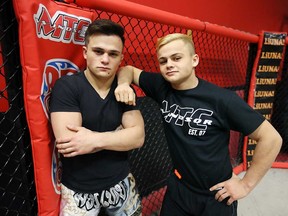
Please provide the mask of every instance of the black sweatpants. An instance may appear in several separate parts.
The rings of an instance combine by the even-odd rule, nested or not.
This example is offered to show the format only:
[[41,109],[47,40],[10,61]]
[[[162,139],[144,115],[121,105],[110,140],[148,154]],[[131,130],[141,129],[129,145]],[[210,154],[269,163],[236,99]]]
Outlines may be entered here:
[[192,191],[188,188],[174,175],[169,178],[168,182],[166,194],[165,194],[161,210],[160,216],[237,216],[237,201],[235,201],[230,205],[226,205],[226,198],[224,202],[220,202],[215,199],[213,194],[207,195],[196,193]]

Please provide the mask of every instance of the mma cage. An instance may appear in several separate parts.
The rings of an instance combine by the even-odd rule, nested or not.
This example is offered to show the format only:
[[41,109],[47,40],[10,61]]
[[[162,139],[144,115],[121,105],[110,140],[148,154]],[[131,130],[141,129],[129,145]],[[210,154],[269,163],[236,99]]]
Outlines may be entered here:
[[[44,60],[45,54],[52,46],[42,44],[52,42],[60,45],[81,47],[81,33],[76,41],[76,31],[72,32],[75,39],[63,41],[64,35],[56,27],[66,20],[65,29],[69,28],[68,16],[72,20],[73,28],[80,23],[79,16],[83,22],[100,18],[109,18],[125,27],[126,35],[124,65],[129,64],[148,71],[159,71],[155,49],[155,40],[169,33],[179,32],[190,35],[194,40],[196,51],[200,57],[200,63],[196,69],[197,76],[223,87],[233,90],[250,105],[268,119],[283,137],[283,145],[281,151],[273,165],[274,168],[288,168],[288,57],[286,32],[261,32],[256,35],[158,10],[130,2],[113,0],[109,1],[101,0],[94,1],[76,0],[56,1],[48,0],[32,1],[16,0],[2,0],[0,7],[0,112],[0,215],[6,216],[57,215],[57,201],[59,197],[57,190],[57,158],[55,159],[53,146],[54,140],[44,106],[48,99],[50,87],[44,78],[47,67],[40,66],[53,59],[53,52]],[[158,215],[166,188],[166,180],[172,168],[163,130],[161,116],[158,105],[142,93],[141,89],[137,88],[138,102],[145,121],[146,139],[143,147],[130,152],[129,161],[139,189],[143,205],[143,216]],[[239,133],[231,131],[229,149],[234,170],[237,174],[248,169],[256,143]],[[48,20],[41,22],[50,26],[35,25],[35,20],[45,13]],[[42,34],[35,36],[38,30]],[[58,39],[51,42],[56,35]],[[81,16],[82,11],[87,14]],[[70,35],[66,32],[65,37]],[[37,53],[30,57],[33,52]]]

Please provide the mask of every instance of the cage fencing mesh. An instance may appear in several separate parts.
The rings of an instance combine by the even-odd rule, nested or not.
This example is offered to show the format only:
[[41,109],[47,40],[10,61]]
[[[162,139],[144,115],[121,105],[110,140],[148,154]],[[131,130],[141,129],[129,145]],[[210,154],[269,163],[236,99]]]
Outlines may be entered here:
[[274,109],[272,114],[271,121],[272,124],[277,130],[280,134],[283,140],[282,149],[281,147],[280,153],[275,161],[280,162],[284,162],[286,163],[288,159],[288,114],[287,116],[288,110],[288,54],[287,45],[285,48],[285,54],[284,56],[282,69],[281,73],[279,73],[277,85],[276,84],[275,96],[273,104],[273,109]]
[[[257,46],[250,45],[248,42],[210,34],[205,32],[194,31],[177,27],[152,22],[102,11],[97,11],[98,18],[110,19],[120,24],[125,28],[126,34],[124,65],[129,64],[148,71],[159,72],[158,63],[157,63],[155,46],[157,38],[161,37],[167,34],[176,32],[188,34],[193,38],[197,52],[200,57],[200,63],[197,67],[196,74],[200,77],[225,88],[228,88],[234,91],[246,101],[249,85],[249,79],[256,53]],[[132,151],[130,158],[130,162],[132,171],[135,176],[141,195],[145,200],[145,203],[149,208],[144,207],[145,210],[144,215],[149,215],[158,211],[161,206],[161,204],[165,190],[166,179],[171,171],[172,166],[166,146],[166,141],[163,132],[162,123],[159,118],[159,123],[156,122],[156,117],[159,113],[152,101],[145,97],[140,100],[140,108],[144,118],[146,129],[146,141],[141,149]],[[243,137],[237,132],[231,131],[230,145],[231,161],[234,167],[238,165],[242,162],[242,157]],[[137,88],[137,92],[140,97],[144,95],[141,89]],[[249,56],[252,61],[247,61]],[[153,199],[153,203],[148,201]],[[152,192],[153,197],[149,196]],[[159,125],[156,127],[152,124]],[[152,144],[156,141],[156,145]],[[145,199],[148,196],[148,200]]]
[[27,216],[36,215],[36,211],[37,207],[36,198],[33,169],[33,165],[30,140],[25,114],[23,99],[22,76],[20,63],[17,24],[12,5],[12,1],[8,0],[3,0],[0,5],[0,67],[0,81],[1,85],[0,106],[0,170],[0,215],[6,216],[27,215]]

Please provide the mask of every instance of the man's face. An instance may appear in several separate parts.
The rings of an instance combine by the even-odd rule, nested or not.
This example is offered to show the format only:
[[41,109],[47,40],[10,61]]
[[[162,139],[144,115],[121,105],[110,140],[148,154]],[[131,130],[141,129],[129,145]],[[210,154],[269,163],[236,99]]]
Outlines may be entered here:
[[122,52],[123,46],[121,39],[117,36],[113,35],[109,36],[105,35],[92,35],[89,39],[89,43],[83,47],[83,55],[86,60],[87,68],[90,75],[101,79],[110,78],[115,75],[120,65],[123,58]]
[[192,53],[190,45],[186,44],[181,40],[175,40],[160,48],[158,52],[158,59],[162,76],[169,82],[171,83],[173,87],[180,90],[181,89],[189,88],[195,77],[194,69],[197,65],[199,60],[197,54]]

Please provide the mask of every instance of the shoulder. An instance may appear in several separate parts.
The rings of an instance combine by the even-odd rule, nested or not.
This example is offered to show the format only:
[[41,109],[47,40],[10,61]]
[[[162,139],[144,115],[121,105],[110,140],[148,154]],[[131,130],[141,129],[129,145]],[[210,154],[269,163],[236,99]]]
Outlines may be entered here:
[[60,85],[75,86],[76,83],[81,81],[82,79],[83,81],[83,73],[79,72],[74,74],[65,75],[56,80],[54,87],[57,87],[55,86]]
[[150,72],[142,71],[139,78],[139,87],[143,90],[146,95],[147,96],[151,97],[158,102],[161,102],[163,99],[167,94],[167,92],[171,90],[171,88],[170,83],[169,83],[164,79],[160,73],[156,72]]
[[150,88],[162,89],[164,87],[170,86],[170,83],[164,79],[160,72],[150,72],[142,71],[140,75],[139,81],[140,87],[142,87],[146,86]]
[[227,111],[227,109],[232,109],[233,111],[235,105],[247,106],[248,105],[244,100],[244,99],[240,97],[237,93],[229,89],[224,88],[217,85],[204,80],[200,80],[200,85],[202,86],[198,89],[197,93],[202,96],[202,100],[206,101],[213,105],[217,107],[217,109]]
[[77,74],[67,75],[63,76],[56,80],[56,81],[51,91],[52,95],[54,94],[61,95],[67,94],[71,95],[73,93],[74,95],[76,91],[77,93],[83,86],[84,85],[80,83],[84,83],[83,80],[83,74],[81,73],[75,73]]
[[201,89],[202,91],[206,91],[213,95],[219,95],[219,97],[228,97],[234,95],[238,95],[235,92],[229,89],[224,88],[219,86],[215,84],[202,79],[199,79],[199,82],[202,88]]
[[81,78],[82,76],[83,78],[83,73],[81,72],[76,72],[78,73],[63,75],[65,76],[60,77],[57,81],[64,82],[75,80],[77,80]]
[[156,77],[162,77],[161,73],[157,72],[145,71],[143,70],[140,75],[141,76]]
[[149,81],[150,82],[154,82],[152,83],[158,82],[156,83],[163,82],[161,83],[167,82],[159,72],[152,72],[142,71],[139,78],[139,82],[143,81],[145,82]]

